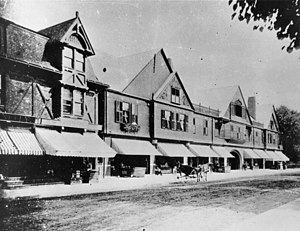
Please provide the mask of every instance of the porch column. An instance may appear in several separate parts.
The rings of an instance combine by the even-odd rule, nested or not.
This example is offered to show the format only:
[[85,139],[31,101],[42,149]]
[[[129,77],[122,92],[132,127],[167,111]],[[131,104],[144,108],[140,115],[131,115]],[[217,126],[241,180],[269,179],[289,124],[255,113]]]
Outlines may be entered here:
[[253,169],[254,166],[254,160],[255,159],[251,158],[251,163]]
[[224,157],[224,165],[225,167],[228,166],[227,157]]
[[265,167],[266,159],[263,159],[263,169],[265,169]]
[[183,165],[188,165],[188,157],[183,157]]
[[212,157],[209,157],[208,159],[208,163],[212,163]]
[[154,173],[155,157],[154,155],[150,155],[150,164],[149,162],[150,169],[150,173],[149,171],[150,175],[151,175],[155,174]]
[[103,178],[108,175],[110,175],[110,170],[109,172],[110,169],[109,158],[103,158]]

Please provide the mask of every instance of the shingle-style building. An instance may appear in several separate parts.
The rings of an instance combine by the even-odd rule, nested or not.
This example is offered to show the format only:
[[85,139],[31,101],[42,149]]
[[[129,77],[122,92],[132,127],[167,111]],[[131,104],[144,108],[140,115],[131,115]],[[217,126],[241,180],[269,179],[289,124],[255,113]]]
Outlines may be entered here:
[[76,17],[61,23],[36,32],[4,19],[0,18],[0,147],[0,173],[6,177],[16,177],[27,181],[64,179],[81,179],[89,167],[95,179],[105,175],[130,175],[125,166],[135,167],[135,174],[142,170],[152,175],[155,163],[168,173],[179,162],[195,166],[204,162],[214,163],[217,170],[240,169],[244,162],[262,168],[272,165],[274,161],[287,161],[288,159],[281,151],[278,139],[279,131],[274,107],[259,107],[254,97],[250,97],[247,105],[239,86],[205,90],[194,89],[194,92],[187,92],[179,75],[162,49],[121,58],[117,60],[107,59],[102,62],[93,57],[95,53],[77,12]]
[[102,130],[102,126],[99,121],[100,96],[108,86],[99,82],[92,69],[88,59],[95,53],[77,13],[75,18],[36,32],[23,27],[5,19],[0,18],[0,59],[1,65],[0,72],[1,82],[0,143],[0,174],[11,177],[21,177],[26,180],[41,178],[71,178],[77,172],[77,176],[87,171],[87,165],[91,165],[91,169],[99,175],[99,166],[104,164],[103,158],[113,157],[116,153],[105,144],[99,136]]

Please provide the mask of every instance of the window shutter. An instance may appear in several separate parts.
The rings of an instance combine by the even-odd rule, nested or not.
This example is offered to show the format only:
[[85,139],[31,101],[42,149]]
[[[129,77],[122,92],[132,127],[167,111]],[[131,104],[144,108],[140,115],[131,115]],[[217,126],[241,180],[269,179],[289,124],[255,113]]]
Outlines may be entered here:
[[165,128],[166,127],[165,124],[165,111],[163,110],[161,110],[161,128]]
[[231,109],[231,116],[236,114],[235,110],[235,106],[232,102],[230,105]]

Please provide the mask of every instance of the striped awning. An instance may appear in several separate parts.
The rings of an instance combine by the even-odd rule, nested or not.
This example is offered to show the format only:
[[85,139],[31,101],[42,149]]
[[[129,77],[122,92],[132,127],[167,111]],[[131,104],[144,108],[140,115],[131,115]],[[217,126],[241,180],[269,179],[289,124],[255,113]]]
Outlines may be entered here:
[[254,149],[253,151],[261,157],[261,158],[266,159],[272,159],[268,156],[270,155],[267,155],[265,151],[260,149]]
[[112,146],[115,151],[119,154],[128,155],[145,155],[162,156],[162,154],[148,141],[140,140],[120,139],[114,139],[116,138],[112,139]]
[[266,152],[270,159],[272,159],[274,161],[282,161],[282,159],[277,155],[276,154],[274,151],[271,151],[267,150]]
[[18,151],[16,147],[13,143],[9,136],[8,135],[7,131],[0,129],[0,154],[18,154]]
[[173,157],[196,157],[196,155],[195,155],[190,151],[188,149],[185,145],[181,144],[167,143],[159,143],[158,145],[158,149],[164,156]]
[[209,146],[201,145],[192,144],[190,145],[189,146],[190,151],[194,153],[196,156],[201,157],[219,157],[219,155],[214,152]]
[[260,156],[251,149],[243,149],[244,158],[247,159],[262,159],[262,157]]
[[12,130],[8,130],[8,134],[11,139],[17,148],[19,153],[19,154],[30,155],[43,155],[43,150],[41,147],[34,134],[28,130],[18,129],[14,129]]
[[280,151],[275,151],[275,153],[278,157],[279,155],[279,158],[283,161],[289,161],[290,159],[284,154]]
[[235,158],[233,155],[232,156],[228,150],[227,151],[225,147],[212,146],[212,149],[220,156],[218,157],[227,158]]
[[32,155],[43,155],[43,150],[39,144],[35,136],[30,130],[24,129],[14,129],[2,130],[1,128],[0,133],[0,153],[3,154],[11,154]]
[[84,133],[84,134],[72,132],[59,132],[55,130],[40,128],[36,128],[36,134],[38,139],[46,151],[46,154],[57,156],[83,157],[115,157],[116,152],[112,149],[95,133]]

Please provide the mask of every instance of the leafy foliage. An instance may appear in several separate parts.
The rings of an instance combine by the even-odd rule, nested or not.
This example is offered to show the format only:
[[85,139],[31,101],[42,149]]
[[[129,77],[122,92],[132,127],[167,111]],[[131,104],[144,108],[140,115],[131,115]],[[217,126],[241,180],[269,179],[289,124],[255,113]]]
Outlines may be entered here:
[[[286,49],[289,53],[296,49],[300,49],[300,6],[299,0],[229,0],[229,5],[233,4],[232,5],[234,13],[232,15],[232,19],[237,16],[239,21],[246,21],[247,24],[252,20],[255,24],[253,29],[262,31],[266,28],[270,30],[275,30],[277,33],[277,38],[280,40],[285,39],[289,39],[289,44],[287,47],[283,46],[282,49]],[[261,21],[263,23],[261,26]]]
[[296,162],[299,160],[300,148],[300,113],[296,111],[292,110],[291,110],[285,106],[280,106],[276,111],[277,116],[280,130],[282,132],[281,139],[285,153],[292,160],[290,161]]

